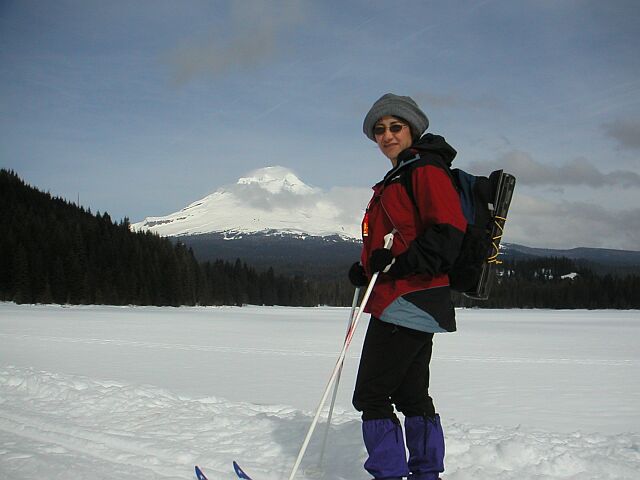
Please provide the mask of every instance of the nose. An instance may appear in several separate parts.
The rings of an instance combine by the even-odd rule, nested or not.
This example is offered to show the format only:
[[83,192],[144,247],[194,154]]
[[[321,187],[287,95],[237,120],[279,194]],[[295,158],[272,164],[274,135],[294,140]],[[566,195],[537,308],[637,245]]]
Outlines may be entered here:
[[390,129],[388,128],[386,128],[382,136],[382,140],[385,141],[389,140],[393,138],[393,135]]

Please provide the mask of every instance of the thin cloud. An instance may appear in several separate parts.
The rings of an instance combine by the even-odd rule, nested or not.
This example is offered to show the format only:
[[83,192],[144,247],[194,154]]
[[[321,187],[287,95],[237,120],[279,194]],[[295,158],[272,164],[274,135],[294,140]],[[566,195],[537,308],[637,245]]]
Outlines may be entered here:
[[486,97],[471,99],[452,94],[442,94],[420,93],[415,96],[418,103],[428,108],[432,107],[441,108],[472,109],[498,109],[503,107],[497,99]]
[[566,201],[556,202],[543,198],[518,193],[514,198],[505,229],[504,241],[553,248],[567,248],[567,246],[582,246],[636,250],[640,249],[640,208],[612,211],[601,206],[583,202],[574,202]]
[[[566,248],[570,246],[581,246],[640,250],[640,208],[621,210],[611,210],[599,205],[586,202],[559,201],[518,191],[514,198],[509,214],[503,241],[550,248]],[[354,232],[358,231],[364,208],[370,196],[370,189],[349,187],[333,188],[327,191],[317,188],[307,195],[297,195],[289,191],[270,192],[257,185],[244,185],[237,184],[224,187],[228,191],[234,193],[243,204],[267,212],[290,209],[293,204],[298,211],[306,211],[313,218],[333,218],[335,222],[351,227]]]
[[633,120],[619,120],[609,123],[603,125],[606,134],[610,137],[616,140],[621,148],[631,150],[640,150],[640,120],[637,119]]
[[336,212],[337,216],[359,223],[359,219],[363,212],[370,195],[371,190],[367,188],[345,187],[339,187],[333,188],[328,191],[315,187],[308,193],[303,195],[285,190],[273,192],[267,190],[258,184],[232,184],[224,187],[224,191],[232,193],[246,205],[268,212],[272,212],[279,209],[290,209],[293,204],[299,209],[304,208],[328,208]]
[[213,30],[206,36],[186,40],[167,55],[166,60],[170,67],[174,82],[178,85],[184,84],[203,74],[216,76],[225,74],[235,70],[243,70],[261,66],[269,62],[286,47],[282,37],[292,28],[303,23],[306,19],[304,0],[274,0],[267,2],[259,0],[236,0],[228,2],[230,20],[226,28]]
[[271,192],[256,184],[236,184],[225,187],[225,190],[232,193],[245,204],[254,208],[268,212],[272,212],[279,209],[289,209],[291,205],[295,205],[299,208],[307,208],[315,206],[322,195],[319,190],[307,195],[300,195],[289,191]]
[[533,186],[586,186],[597,188],[612,186],[627,188],[640,188],[640,175],[632,171],[626,170],[614,170],[608,173],[603,173],[587,160],[582,158],[578,158],[561,165],[554,165],[544,164],[534,159],[527,153],[520,151],[512,151],[495,160],[472,162],[471,171],[484,172],[503,168],[516,176],[521,184]]

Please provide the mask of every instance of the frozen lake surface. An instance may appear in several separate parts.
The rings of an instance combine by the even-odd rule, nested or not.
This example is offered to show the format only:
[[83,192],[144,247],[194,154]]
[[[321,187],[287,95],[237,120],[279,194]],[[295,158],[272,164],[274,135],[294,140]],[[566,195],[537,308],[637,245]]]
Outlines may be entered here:
[[[211,479],[233,478],[230,462],[237,459],[256,480],[287,478],[339,351],[346,326],[348,308],[229,307],[201,308],[19,306],[5,302],[0,305],[0,479],[140,479],[193,479],[192,464],[202,464]],[[431,390],[448,438],[445,479],[640,479],[640,311],[459,310],[458,333],[435,335]],[[364,318],[346,359],[325,465],[317,467],[322,424],[317,430],[298,477],[312,479],[367,479],[358,415],[349,404],[366,322]]]

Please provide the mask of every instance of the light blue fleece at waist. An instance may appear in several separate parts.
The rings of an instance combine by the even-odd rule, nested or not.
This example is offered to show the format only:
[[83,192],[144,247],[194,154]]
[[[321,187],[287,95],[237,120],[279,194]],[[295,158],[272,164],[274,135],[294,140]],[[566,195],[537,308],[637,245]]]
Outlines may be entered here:
[[440,326],[433,316],[402,297],[397,297],[384,311],[380,318],[382,321],[404,327],[420,331],[431,333],[447,333],[447,331]]

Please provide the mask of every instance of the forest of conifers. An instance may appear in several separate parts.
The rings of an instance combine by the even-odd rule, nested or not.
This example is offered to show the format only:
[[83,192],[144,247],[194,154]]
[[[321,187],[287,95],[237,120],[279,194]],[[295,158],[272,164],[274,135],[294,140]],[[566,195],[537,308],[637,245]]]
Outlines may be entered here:
[[346,279],[338,278],[333,281],[311,281],[303,278],[277,275],[272,268],[259,272],[238,260],[234,262],[198,262],[190,249],[184,245],[148,232],[130,232],[128,218],[116,223],[106,214],[95,214],[65,200],[51,196],[25,184],[14,172],[0,169],[0,224],[3,230],[0,238],[0,300],[30,303],[141,305],[175,306],[182,305],[240,305],[244,304],[305,306],[350,304],[353,292]]
[[[0,169],[0,300],[28,303],[139,305],[177,306],[182,305],[273,305],[306,306],[324,305],[351,306],[353,289],[346,278],[346,266],[337,266],[335,279],[323,280],[311,277],[281,275],[276,273],[277,266],[259,272],[239,259],[235,261],[199,262],[187,246],[148,232],[131,232],[128,218],[116,223],[106,214],[95,213],[27,185],[13,172]],[[640,275],[634,274],[621,276],[598,275],[585,266],[564,258],[536,258],[530,260],[504,261],[490,299],[484,302],[475,302],[454,294],[455,305],[494,308],[640,308]],[[569,273],[578,273],[572,278],[561,278]]]

